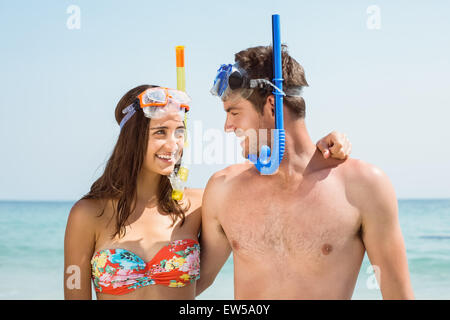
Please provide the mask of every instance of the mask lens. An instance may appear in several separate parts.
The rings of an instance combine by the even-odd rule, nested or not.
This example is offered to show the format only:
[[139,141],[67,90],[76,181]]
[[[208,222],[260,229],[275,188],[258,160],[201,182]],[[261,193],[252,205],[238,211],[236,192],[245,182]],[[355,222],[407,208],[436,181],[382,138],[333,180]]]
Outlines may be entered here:
[[159,89],[150,89],[145,92],[142,96],[142,103],[144,106],[153,103],[163,103],[167,102],[167,96],[164,90],[157,88]]
[[211,88],[211,93],[220,97],[222,97],[228,86],[228,77],[231,71],[232,67],[231,63],[227,65],[223,64],[219,69],[215,79],[214,82],[212,90]]
[[143,110],[145,116],[149,118],[161,118],[173,113],[178,113],[180,117],[180,120],[184,120],[185,108],[181,108],[179,104],[178,103],[174,103],[169,101],[167,105],[163,107],[154,106],[144,107]]
[[240,72],[236,70],[232,72],[228,79],[228,83],[231,90],[233,90],[241,88],[243,84],[243,78]]
[[176,90],[169,90],[169,94],[175,102],[179,103],[180,104],[189,104],[191,100],[190,98],[185,92]]
[[227,73],[222,71],[218,76],[216,86],[217,89],[216,89],[219,96],[222,96],[227,87],[226,74]]

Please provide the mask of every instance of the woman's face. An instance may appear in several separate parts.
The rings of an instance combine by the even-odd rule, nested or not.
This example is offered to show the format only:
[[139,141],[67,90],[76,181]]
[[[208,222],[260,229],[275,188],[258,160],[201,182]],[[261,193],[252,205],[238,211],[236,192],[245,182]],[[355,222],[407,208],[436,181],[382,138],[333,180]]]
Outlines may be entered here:
[[174,169],[176,163],[180,159],[184,144],[184,138],[185,128],[182,115],[176,111],[158,119],[151,119],[149,126],[149,136],[146,156],[144,161],[144,165],[146,169],[162,175],[169,175]]

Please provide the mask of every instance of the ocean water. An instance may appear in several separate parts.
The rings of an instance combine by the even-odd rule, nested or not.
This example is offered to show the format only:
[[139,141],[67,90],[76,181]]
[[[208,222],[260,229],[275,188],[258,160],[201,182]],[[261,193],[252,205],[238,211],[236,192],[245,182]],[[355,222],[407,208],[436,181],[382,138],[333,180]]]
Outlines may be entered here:
[[[68,214],[74,202],[0,202],[0,299],[63,299],[64,252],[63,248],[65,227]],[[416,299],[450,299],[450,198],[442,200],[399,200],[399,218],[406,246],[411,279]],[[197,299],[233,299],[233,262],[231,256],[216,279],[213,285],[200,295]],[[352,299],[381,299],[381,294],[374,281],[374,276],[367,256],[365,256]]]

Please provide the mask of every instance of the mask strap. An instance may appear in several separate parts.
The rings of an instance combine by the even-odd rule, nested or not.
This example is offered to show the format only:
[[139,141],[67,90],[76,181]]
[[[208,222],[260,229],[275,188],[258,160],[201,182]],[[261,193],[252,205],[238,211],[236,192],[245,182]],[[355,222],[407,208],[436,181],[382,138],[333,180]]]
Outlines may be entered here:
[[268,85],[274,88],[275,89],[284,96],[286,95],[284,92],[272,83],[269,81],[265,79],[251,79],[250,82],[250,88],[254,89],[255,88],[259,87],[260,88],[264,88],[264,86]]
[[301,97],[302,95],[302,88],[301,86],[298,86],[294,87],[287,88],[284,90],[286,95],[286,96],[297,97]]
[[136,113],[138,107],[136,101],[132,104],[123,109],[121,113],[126,114],[125,117],[121,120],[120,125],[120,129],[122,129],[122,128],[127,121]]

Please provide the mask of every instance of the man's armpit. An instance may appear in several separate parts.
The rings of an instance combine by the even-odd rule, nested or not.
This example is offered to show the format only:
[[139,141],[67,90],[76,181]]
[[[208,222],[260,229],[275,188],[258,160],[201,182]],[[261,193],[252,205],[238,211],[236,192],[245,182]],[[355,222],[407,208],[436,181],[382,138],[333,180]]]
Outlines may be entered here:
[[218,222],[217,228],[219,232],[220,233],[224,236],[226,237],[226,234],[221,224],[219,223]]

